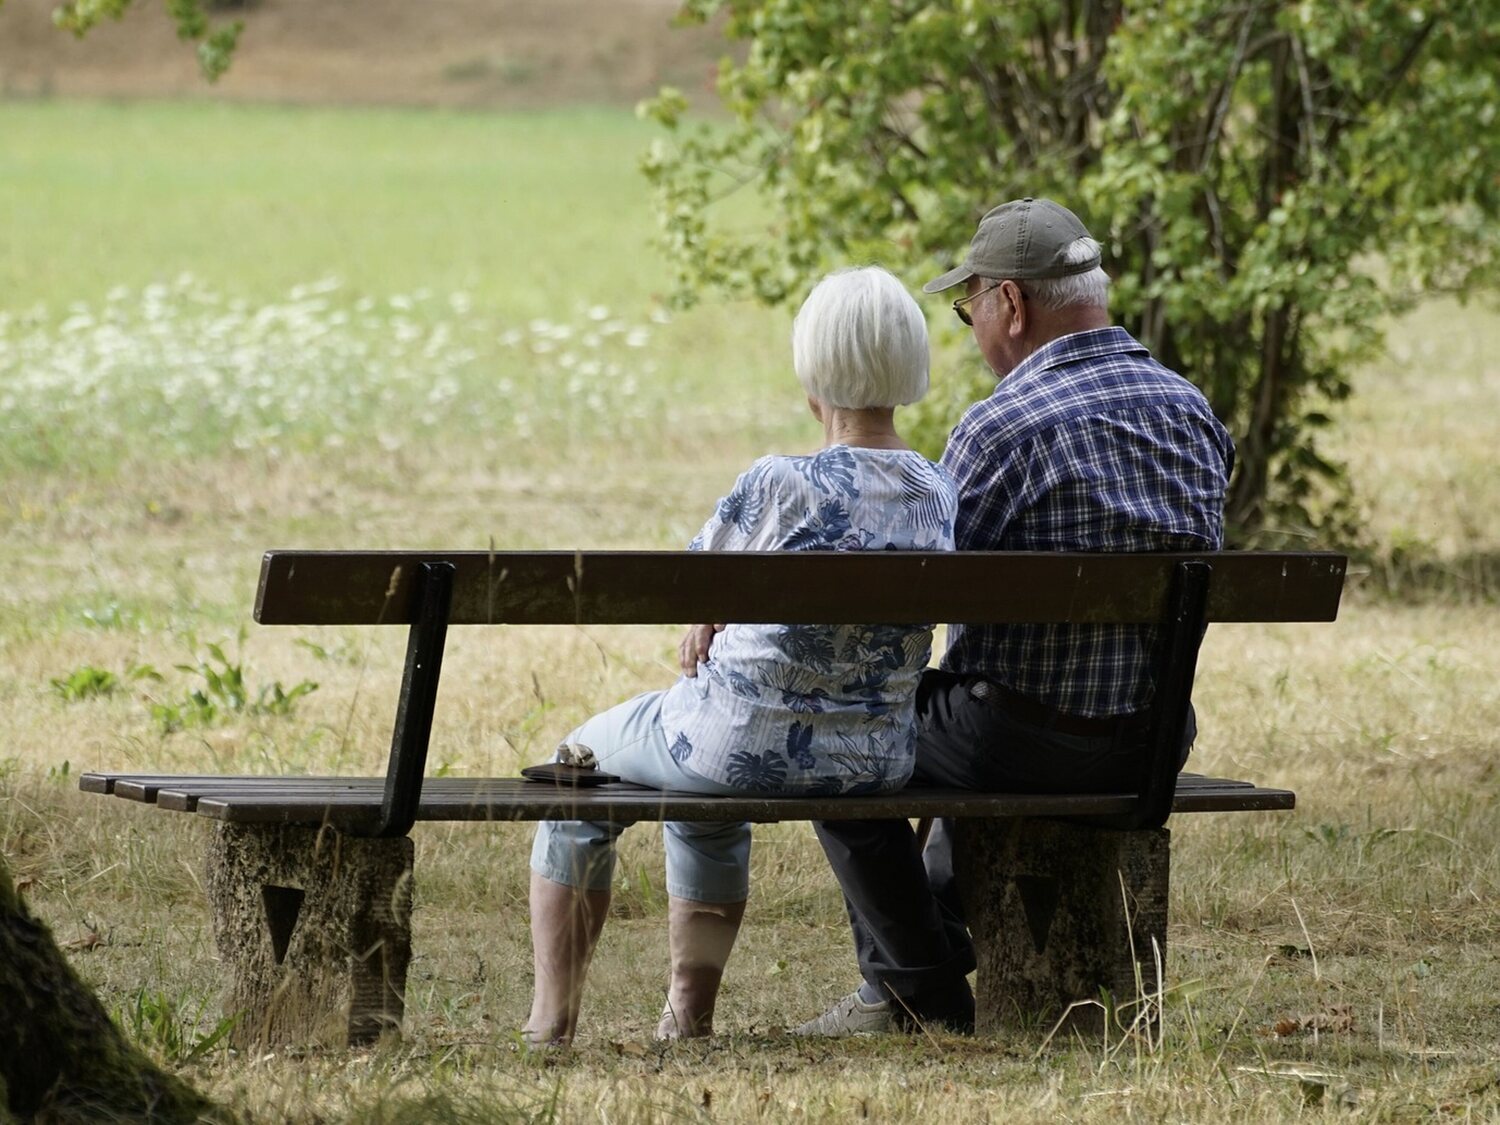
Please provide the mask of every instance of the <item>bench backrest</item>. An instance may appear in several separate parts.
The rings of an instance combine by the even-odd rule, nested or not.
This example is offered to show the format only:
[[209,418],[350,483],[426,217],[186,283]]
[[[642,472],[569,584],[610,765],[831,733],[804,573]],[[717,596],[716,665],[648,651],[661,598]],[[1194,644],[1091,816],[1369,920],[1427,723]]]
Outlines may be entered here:
[[1153,624],[1159,626],[1147,754],[1134,812],[1110,822],[1128,828],[1160,826],[1170,811],[1201,636],[1208,622],[1332,621],[1336,616],[1347,560],[1331,553],[1226,552],[1213,554],[938,552],[269,552],[265,555],[254,612],[262,624],[411,626],[378,836],[403,835],[412,827],[420,795],[447,627],[451,624],[622,624],[738,622],[841,624],[904,622]]
[[418,618],[418,569],[423,562],[453,565],[449,624],[685,624],[716,621],[840,624],[889,622],[1080,623],[1160,623],[1174,573],[1183,561],[1201,561],[1212,568],[1206,620],[1223,622],[1330,621],[1336,617],[1347,559],[1332,553],[1227,552],[1214,554],[914,552],[270,552],[264,558],[254,616],[262,624],[329,625],[415,624]]

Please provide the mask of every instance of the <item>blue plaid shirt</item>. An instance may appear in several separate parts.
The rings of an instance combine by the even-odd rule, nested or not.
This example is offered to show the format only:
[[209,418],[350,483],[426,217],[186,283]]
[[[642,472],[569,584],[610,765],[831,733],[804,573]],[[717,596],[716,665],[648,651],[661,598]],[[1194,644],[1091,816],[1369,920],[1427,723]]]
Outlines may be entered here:
[[[1221,549],[1224,498],[1233,461],[1233,442],[1198,388],[1155,361],[1141,344],[1119,327],[1075,333],[1050,342],[1017,365],[990,397],[970,407],[951,435],[941,462],[957,484],[959,501],[955,535],[958,550],[1073,551],[1196,551]],[[951,671],[981,675],[1057,710],[1086,718],[1123,715],[1148,705],[1151,693],[1149,662],[1156,629],[1145,626],[1045,625],[1007,626],[953,624],[942,666]]]

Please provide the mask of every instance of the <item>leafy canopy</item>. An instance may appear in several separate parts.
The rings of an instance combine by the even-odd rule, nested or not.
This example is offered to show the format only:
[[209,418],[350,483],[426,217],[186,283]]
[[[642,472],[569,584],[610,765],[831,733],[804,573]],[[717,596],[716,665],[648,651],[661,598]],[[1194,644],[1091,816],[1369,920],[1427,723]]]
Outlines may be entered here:
[[[728,126],[689,123],[685,98],[669,88],[642,109],[668,129],[644,158],[682,304],[711,289],[777,304],[799,297],[820,272],[844,262],[881,261],[917,284],[960,257],[981,212],[1007,198],[1049,195],[1073,207],[1105,245],[1116,316],[1166,363],[1198,383],[1236,435],[1240,458],[1228,505],[1231,523],[1242,531],[1347,533],[1350,511],[1341,473],[1316,447],[1330,407],[1348,396],[1350,367],[1380,345],[1380,318],[1435,290],[1465,294],[1495,281],[1499,192],[1500,5],[1464,0],[1347,3],[1342,0],[1160,0],[951,0],[851,5],[843,0],[686,0],[684,19],[724,18],[728,36],[748,44],[742,61],[723,61],[717,89],[732,118]],[[748,221],[724,197],[751,186],[771,223]]]

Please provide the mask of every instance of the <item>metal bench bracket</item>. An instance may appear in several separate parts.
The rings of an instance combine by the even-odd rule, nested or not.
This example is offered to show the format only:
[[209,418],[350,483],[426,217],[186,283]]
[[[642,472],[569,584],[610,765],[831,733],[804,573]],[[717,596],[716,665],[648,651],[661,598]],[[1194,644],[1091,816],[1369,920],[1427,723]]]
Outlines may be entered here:
[[1144,769],[1136,809],[1119,820],[1115,827],[1130,829],[1162,828],[1171,812],[1193,688],[1198,653],[1208,620],[1207,608],[1212,566],[1200,561],[1178,563],[1174,572],[1155,662],[1155,688]]
[[407,836],[415,820],[421,794],[452,597],[454,565],[444,562],[422,562],[417,565],[414,622],[410,629],[404,673],[394,729],[380,818],[372,836],[384,838]]

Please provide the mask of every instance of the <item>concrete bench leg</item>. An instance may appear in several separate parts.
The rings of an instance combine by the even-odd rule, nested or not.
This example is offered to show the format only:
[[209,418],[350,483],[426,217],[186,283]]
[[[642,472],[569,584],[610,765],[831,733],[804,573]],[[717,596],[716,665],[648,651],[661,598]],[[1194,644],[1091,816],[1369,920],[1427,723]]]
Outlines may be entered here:
[[230,1038],[235,1047],[293,1044],[352,1045],[371,1042],[383,1032],[400,1028],[410,950],[413,847],[410,838],[362,839],[300,826],[221,824],[209,849],[207,880],[217,947],[230,979],[226,1011],[243,1013]]
[[[1022,1027],[1049,1028],[1077,1001],[1108,1001],[1116,1009],[1115,1026],[1128,1026],[1144,1010],[1154,1023],[1156,1007],[1143,1008],[1140,999],[1158,992],[1158,959],[1165,963],[1170,839],[1168,830],[1120,831],[1053,821],[959,819],[955,824],[955,863],[978,961],[976,1031],[991,1032]],[[1105,1011],[1093,1004],[1072,1009],[1068,1024],[1081,1030],[1097,1031],[1105,1024]]]

